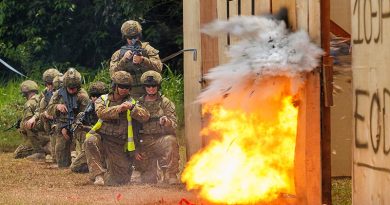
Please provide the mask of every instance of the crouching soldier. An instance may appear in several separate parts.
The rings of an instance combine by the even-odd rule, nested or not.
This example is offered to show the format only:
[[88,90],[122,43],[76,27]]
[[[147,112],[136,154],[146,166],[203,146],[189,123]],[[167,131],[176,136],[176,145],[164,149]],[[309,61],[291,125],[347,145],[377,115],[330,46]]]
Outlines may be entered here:
[[130,74],[124,71],[117,71],[112,76],[112,89],[109,94],[101,96],[95,103],[95,109],[99,119],[86,137],[85,145],[88,167],[95,185],[115,185],[124,184],[130,182],[132,171],[133,156],[131,156],[135,149],[133,133],[132,121],[146,122],[149,118],[149,113],[143,108],[135,103],[137,102],[130,96],[131,85],[132,83],[132,78]]
[[25,139],[27,144],[22,144],[16,149],[14,153],[16,158],[20,158],[27,157],[27,155],[29,159],[45,159],[45,151],[43,147],[49,142],[49,139],[42,135],[38,135],[38,131],[35,127],[37,123],[39,115],[39,104],[38,85],[34,81],[28,80],[21,83],[21,92],[27,101],[24,105],[23,114],[20,125],[20,132]]
[[45,84],[45,88],[42,92],[40,97],[39,110],[39,120],[41,121],[41,125],[40,129],[44,132],[43,134],[48,136],[50,140],[50,151],[51,155],[49,155],[51,160],[54,161],[55,151],[54,147],[55,145],[55,139],[51,130],[51,126],[53,125],[53,116],[47,114],[47,107],[49,103],[54,91],[54,87],[53,82],[56,77],[63,75],[57,69],[51,68],[46,70],[43,74],[43,78],[42,78]]
[[78,113],[86,108],[89,102],[88,94],[85,90],[81,88],[81,75],[78,71],[71,67],[64,75],[63,80],[63,86],[58,90],[54,92],[48,106],[48,114],[53,116],[56,120],[56,130],[54,131],[56,136],[56,146],[55,144],[56,159],[57,163],[60,168],[68,167],[71,163],[71,146],[73,134],[72,131],[72,126]]
[[177,176],[179,169],[179,149],[177,140],[175,136],[175,130],[177,126],[177,119],[174,104],[167,98],[159,93],[162,77],[158,72],[152,71],[146,71],[141,77],[141,83],[142,83],[146,94],[139,99],[139,104],[145,107],[150,112],[150,119],[142,124],[142,130],[140,130],[140,149],[137,149],[136,160],[136,167],[140,169],[142,182],[147,183],[157,183],[157,163],[158,163],[163,172],[163,182],[171,184],[175,184],[179,183]]
[[80,152],[78,152],[76,158],[72,163],[70,167],[71,171],[78,173],[88,173],[88,167],[85,153],[85,149],[84,144],[86,133],[91,129],[93,125],[97,123],[98,119],[97,115],[95,111],[95,102],[101,95],[109,93],[107,89],[106,84],[100,81],[98,81],[91,84],[88,90],[89,95],[91,100],[87,107],[84,111],[79,113],[76,119],[76,124],[74,124],[74,128],[75,135],[80,139],[77,139],[78,145],[76,146],[80,147]]

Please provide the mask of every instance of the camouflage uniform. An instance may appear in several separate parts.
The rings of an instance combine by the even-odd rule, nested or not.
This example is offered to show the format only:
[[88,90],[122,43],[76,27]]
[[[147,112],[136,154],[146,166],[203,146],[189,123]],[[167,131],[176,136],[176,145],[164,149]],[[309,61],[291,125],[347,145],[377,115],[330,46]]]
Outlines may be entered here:
[[[145,100],[145,95],[139,99],[139,104],[145,107],[150,112],[150,119],[146,122],[142,123],[142,130],[140,130],[140,147],[139,152],[143,158],[143,160],[137,162],[136,166],[141,172],[141,181],[148,183],[157,183],[157,161],[164,174],[164,182],[172,183],[176,183],[179,170],[179,149],[177,140],[175,136],[175,130],[177,126],[177,121],[175,109],[175,105],[167,98],[157,92],[157,99],[153,101],[149,101]],[[142,75],[141,82],[145,85],[154,85],[159,87],[162,79],[159,73],[152,71],[148,71]],[[160,125],[160,117],[166,116],[169,122],[166,126]]]
[[[88,172],[88,168],[87,161],[85,153],[85,145],[84,143],[86,134],[98,120],[97,115],[95,111],[95,104],[91,100],[87,107],[83,112],[79,113],[76,119],[77,129],[75,129],[75,132],[79,138],[77,141],[80,143],[81,151],[77,155],[75,159],[70,166],[71,171],[78,173],[84,173]],[[99,97],[104,94],[108,92],[106,85],[102,82],[98,81],[91,84],[89,88],[88,93],[90,97]]]
[[[50,140],[50,152],[52,157],[54,158],[55,154],[55,137],[51,131],[51,126],[53,125],[54,121],[51,119],[46,118],[45,114],[43,114],[47,111],[47,107],[49,103],[55,89],[51,91],[47,89],[47,86],[41,93],[39,107],[39,117],[40,125],[41,125],[39,129],[44,131],[43,134],[48,136]],[[62,75],[57,69],[51,68],[46,70],[43,74],[43,78],[42,78],[45,83],[45,86],[48,82],[50,84],[54,84],[53,82],[56,77]]]
[[[133,64],[132,59],[127,59],[124,55],[126,51],[122,48],[118,50],[112,55],[110,63],[110,73],[111,77],[116,71],[125,71],[129,72],[134,80],[131,91],[131,95],[136,98],[140,97],[143,93],[142,85],[139,81],[140,77],[143,72],[150,70],[156,71],[160,73],[162,70],[162,63],[159,56],[159,51],[151,46],[148,42],[142,42],[142,51],[143,61],[139,64]],[[135,36],[140,36],[142,31],[141,25],[136,21],[129,20],[125,22],[122,26],[121,31],[124,38],[131,39]]]
[[[56,91],[54,93],[49,103],[48,108],[48,114],[54,116],[56,120],[56,123],[54,133],[56,137],[56,143],[55,148],[56,156],[56,160],[59,167],[68,167],[71,163],[71,155],[70,155],[72,139],[68,140],[63,136],[61,132],[62,128],[66,128],[69,136],[72,137],[72,133],[70,131],[72,122],[73,124],[75,120],[70,118],[75,118],[80,111],[85,110],[89,102],[89,98],[87,93],[84,89],[80,88],[81,84],[81,76],[79,72],[73,68],[70,68],[64,75],[64,83],[63,87]],[[68,111],[67,113],[60,112],[56,107],[61,104],[66,105]],[[77,93],[71,95],[66,89],[72,87],[78,87]],[[74,102],[73,108],[71,108],[66,104],[67,100],[69,102]],[[73,110],[73,116],[68,112],[71,110]],[[74,137],[77,138],[76,134]]]
[[[21,158],[26,157],[34,153],[45,153],[44,146],[48,143],[49,139],[45,136],[39,135],[39,131],[37,128],[36,130],[37,124],[31,129],[28,129],[25,125],[26,122],[34,116],[37,122],[39,115],[38,109],[39,110],[39,94],[35,94],[31,97],[30,97],[24,105],[23,114],[19,130],[23,137],[27,143],[21,145],[15,150],[14,154],[15,158]],[[30,92],[38,93],[38,85],[34,81],[28,80],[21,83],[21,92],[26,95]]]
[[[91,174],[91,179],[95,179],[99,176],[103,176],[105,185],[113,185],[124,184],[130,182],[132,171],[132,164],[133,158],[127,150],[125,149],[128,141],[128,129],[127,111],[121,112],[117,111],[119,106],[126,101],[132,101],[130,94],[121,100],[114,100],[113,97],[116,91],[116,84],[125,84],[130,85],[132,80],[130,74],[123,71],[119,71],[114,74],[112,78],[114,84],[113,89],[115,90],[107,95],[102,96],[95,102],[96,112],[102,122],[100,129],[96,130],[96,132],[90,132],[85,142],[85,146],[89,171]],[[148,120],[149,114],[146,110],[137,104],[133,104],[130,114],[133,123],[134,120],[141,122]],[[128,82],[123,82],[125,80]]]

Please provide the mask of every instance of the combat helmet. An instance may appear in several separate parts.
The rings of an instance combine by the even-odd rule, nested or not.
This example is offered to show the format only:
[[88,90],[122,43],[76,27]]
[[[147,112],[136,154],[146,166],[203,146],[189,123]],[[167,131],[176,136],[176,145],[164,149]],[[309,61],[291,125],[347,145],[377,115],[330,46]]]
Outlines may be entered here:
[[149,85],[160,86],[161,82],[162,82],[162,78],[161,74],[155,71],[150,70],[142,74],[140,80],[143,85]]
[[118,71],[113,74],[111,79],[113,84],[119,85],[118,84],[122,85],[126,85],[131,86],[133,82],[132,76],[127,72],[125,71]]
[[53,88],[54,90],[58,90],[59,88],[63,86],[63,75],[61,72],[60,74],[56,76],[53,80]]
[[125,22],[124,22],[121,27],[121,32],[124,37],[129,39],[133,38],[138,35],[140,35],[142,31],[142,28],[139,22],[133,20],[129,20]]
[[95,81],[97,82],[94,82],[89,86],[88,93],[91,97],[97,97],[104,94],[108,93],[108,91],[105,83],[100,81]]
[[54,68],[49,68],[51,69],[47,69],[43,74],[43,81],[46,83],[53,83],[54,78],[61,73],[56,69]]
[[64,74],[63,79],[63,85],[68,88],[76,87],[79,88],[81,87],[81,74],[74,68],[69,68],[67,72]]
[[31,80],[27,80],[23,82],[22,82],[20,86],[20,89],[22,93],[27,93],[33,91],[38,92],[39,88],[37,83]]

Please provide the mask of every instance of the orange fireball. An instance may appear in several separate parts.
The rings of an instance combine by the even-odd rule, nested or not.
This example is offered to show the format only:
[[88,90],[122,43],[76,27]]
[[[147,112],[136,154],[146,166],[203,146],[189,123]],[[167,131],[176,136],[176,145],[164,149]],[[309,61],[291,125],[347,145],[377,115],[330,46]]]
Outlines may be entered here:
[[[192,190],[197,190],[202,198],[213,203],[233,204],[266,203],[273,201],[282,195],[295,195],[294,182],[294,159],[298,109],[293,105],[292,96],[281,94],[273,97],[270,103],[253,102],[263,106],[250,112],[236,108],[225,108],[220,104],[204,104],[203,109],[204,115],[208,116],[208,124],[200,133],[210,139],[208,146],[194,155],[188,163],[182,175],[182,181],[186,183],[187,189]],[[267,113],[266,115],[262,114],[262,110]]]

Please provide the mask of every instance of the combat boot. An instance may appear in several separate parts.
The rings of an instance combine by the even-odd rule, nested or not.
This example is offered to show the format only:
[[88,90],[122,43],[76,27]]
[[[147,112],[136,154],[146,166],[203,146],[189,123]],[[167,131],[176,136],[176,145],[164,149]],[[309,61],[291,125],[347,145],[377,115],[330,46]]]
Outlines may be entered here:
[[101,175],[97,175],[95,178],[94,185],[103,186],[104,184],[104,180],[102,176]]
[[45,159],[45,154],[43,153],[34,153],[34,154],[27,156],[26,159],[34,161],[44,161]]

